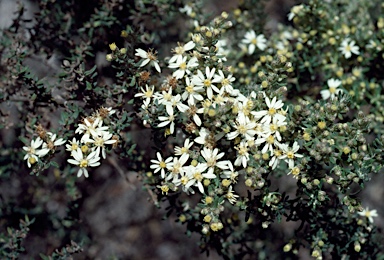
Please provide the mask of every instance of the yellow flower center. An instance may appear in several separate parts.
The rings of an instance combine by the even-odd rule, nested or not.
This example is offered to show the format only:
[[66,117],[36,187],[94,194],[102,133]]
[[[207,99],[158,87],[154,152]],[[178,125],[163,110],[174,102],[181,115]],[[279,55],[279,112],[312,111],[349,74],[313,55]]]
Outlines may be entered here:
[[247,128],[243,125],[239,125],[237,130],[238,130],[239,133],[244,135],[247,131]]
[[243,146],[239,148],[238,151],[240,155],[246,155],[248,151],[247,147],[243,147]]
[[190,93],[193,93],[194,92],[193,87],[194,86],[190,85],[186,87],[186,91]]
[[184,62],[180,64],[179,68],[182,70],[186,70],[187,66],[188,65]]
[[88,160],[84,159],[83,158],[80,162],[79,167],[83,168],[88,166]]
[[334,87],[329,87],[329,90],[331,94],[334,94],[336,92],[336,88]]
[[274,142],[274,138],[271,134],[267,139],[266,141],[270,144],[273,144]]
[[203,221],[209,223],[211,221],[212,217],[210,215],[206,215],[203,220],[205,220]]
[[252,109],[253,105],[254,105],[253,101],[249,100],[246,102],[246,106],[248,109]]
[[188,182],[189,181],[188,177],[184,176],[181,178],[181,184],[185,186]]
[[219,104],[223,102],[224,100],[223,96],[219,95],[218,95],[215,97],[214,98],[217,104],[218,103]]
[[152,97],[153,93],[153,91],[151,90],[147,90],[149,91],[144,92],[145,97],[149,97],[148,98]]
[[163,161],[162,160],[159,164],[160,167],[162,168],[166,168],[166,163]]
[[278,130],[278,126],[275,124],[271,124],[270,127],[271,132],[277,131]]
[[71,148],[73,150],[77,150],[78,149],[78,145],[76,143],[72,143]]
[[184,48],[181,46],[177,46],[179,47],[176,47],[174,51],[175,53],[180,55],[184,53]]
[[274,155],[277,157],[281,156],[282,154],[281,150],[274,150]]
[[275,114],[277,112],[275,108],[274,109],[273,107],[268,110],[269,115],[271,115],[271,116]]
[[203,83],[205,87],[207,87],[211,86],[211,81],[209,79],[205,79]]
[[257,39],[255,38],[251,40],[251,43],[255,45],[257,44]]
[[182,155],[183,154],[188,152],[188,148],[186,147],[182,147],[181,150]]
[[326,122],[322,121],[318,122],[317,126],[321,129],[324,129],[326,126]]
[[216,159],[214,158],[210,158],[207,160],[207,164],[210,168],[211,167],[215,166],[216,162]]
[[290,152],[287,152],[287,157],[290,159],[294,159],[294,153],[292,151],[288,151]]
[[203,179],[203,177],[201,173],[200,172],[196,172],[196,174],[195,172],[193,176],[194,178],[195,179],[198,181],[202,181]]
[[165,100],[169,101],[171,99],[172,95],[168,93],[166,93],[163,95],[164,99]]
[[97,137],[94,143],[96,146],[102,147],[104,145],[104,141],[103,138],[99,137]]
[[351,50],[351,46],[350,45],[346,45],[345,47],[345,51],[348,52],[352,51]]
[[227,79],[223,79],[221,83],[223,86],[229,85],[230,83],[231,82]]

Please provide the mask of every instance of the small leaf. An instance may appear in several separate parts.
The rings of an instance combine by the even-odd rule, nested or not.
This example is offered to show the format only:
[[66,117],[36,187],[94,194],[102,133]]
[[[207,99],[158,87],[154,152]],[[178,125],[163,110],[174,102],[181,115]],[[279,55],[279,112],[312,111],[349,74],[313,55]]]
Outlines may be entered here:
[[97,67],[96,65],[94,66],[93,67],[93,68],[87,71],[86,70],[84,74],[87,76],[88,76],[95,72],[95,71]]
[[130,87],[134,86],[136,82],[136,78],[134,77],[133,76],[129,85],[130,86],[132,86]]
[[86,89],[88,90],[92,90],[92,84],[91,83],[87,81],[86,84]]

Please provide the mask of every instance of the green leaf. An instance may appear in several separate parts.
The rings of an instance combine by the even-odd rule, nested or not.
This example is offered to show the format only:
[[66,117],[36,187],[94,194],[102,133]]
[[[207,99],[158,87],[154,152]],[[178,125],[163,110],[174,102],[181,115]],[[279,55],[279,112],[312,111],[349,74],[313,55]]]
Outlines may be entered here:
[[58,163],[54,161],[50,161],[51,166],[56,167],[54,168],[59,168],[59,167]]
[[94,66],[93,67],[93,68],[87,71],[86,70],[84,74],[87,76],[88,76],[95,72],[95,71],[97,67],[96,65]]
[[134,86],[136,82],[136,78],[134,77],[133,76],[129,85],[130,86],[132,86],[130,87]]
[[42,260],[50,260],[49,257],[41,253],[38,255],[40,256]]
[[92,84],[91,83],[87,81],[86,84],[86,89],[88,90],[92,90]]

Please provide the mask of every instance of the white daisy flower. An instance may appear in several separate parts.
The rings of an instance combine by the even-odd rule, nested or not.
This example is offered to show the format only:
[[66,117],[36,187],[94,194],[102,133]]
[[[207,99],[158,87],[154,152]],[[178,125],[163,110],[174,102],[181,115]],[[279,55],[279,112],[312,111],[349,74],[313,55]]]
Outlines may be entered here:
[[287,16],[289,21],[290,21],[302,10],[304,6],[301,4],[299,5],[294,6],[291,8],[291,12],[290,13],[289,12]]
[[280,158],[283,154],[281,150],[276,148],[275,150],[274,148],[274,152],[272,157],[269,162],[269,166],[273,169],[272,170],[276,168],[278,165],[280,161]]
[[173,157],[173,161],[171,162],[169,162],[169,167],[167,168],[169,171],[168,177],[167,175],[164,180],[168,181],[172,179],[172,182],[179,178],[179,175],[180,173],[185,171],[185,167],[183,167],[189,158],[189,155],[185,154],[183,154],[179,157],[181,158],[175,157]]
[[188,110],[187,111],[188,116],[191,117],[197,126],[201,126],[202,123],[200,117],[199,118],[198,114],[202,114],[204,113],[204,109],[203,107],[198,109],[195,105],[190,105]]
[[99,136],[101,132],[106,131],[108,130],[108,126],[102,126],[103,122],[100,118],[91,118],[89,117],[84,119],[84,123],[83,124],[79,124],[77,130],[76,128],[75,133],[83,134],[83,135],[80,141],[83,143],[85,143],[84,141],[90,138],[90,135],[95,136]]
[[233,165],[231,161],[227,161],[227,163],[228,169],[222,172],[222,175],[221,173],[220,177],[226,179],[230,179],[234,184],[235,182],[236,184],[239,173],[236,170],[235,172]]
[[192,57],[187,64],[187,56],[185,56],[180,60],[178,60],[174,63],[169,64],[169,66],[168,67],[173,69],[177,69],[177,70],[173,72],[172,76],[176,78],[176,79],[180,79],[184,77],[185,74],[189,74],[191,73],[190,69],[191,69],[198,66],[198,61],[196,57]]
[[289,147],[288,144],[280,144],[278,145],[282,151],[283,153],[283,155],[278,158],[280,159],[284,159],[288,164],[289,168],[293,168],[294,164],[294,161],[295,157],[300,158],[301,158],[304,156],[300,154],[295,153],[299,150],[300,147],[296,141],[295,141],[292,146],[292,148]]
[[295,179],[298,179],[300,174],[300,168],[296,166],[289,168],[290,170],[287,175],[288,175],[292,174]]
[[171,166],[170,164],[173,159],[173,157],[170,157],[164,160],[159,152],[156,153],[157,159],[157,160],[152,159],[151,161],[152,163],[150,166],[151,169],[154,169],[154,173],[156,173],[160,171],[161,175],[161,178],[165,179],[165,170]]
[[191,6],[189,5],[184,5],[184,6],[183,8],[179,8],[179,10],[181,13],[185,13],[189,16],[192,14],[193,10]]
[[42,154],[39,148],[43,143],[43,140],[39,137],[35,138],[37,139],[31,141],[31,145],[29,146],[24,146],[23,149],[28,153],[24,156],[24,160],[27,160],[27,164],[30,169],[33,163],[34,164],[38,161],[38,157],[41,157],[46,155],[47,154]]
[[191,179],[191,173],[186,169],[190,166],[187,166],[185,171],[179,173],[180,177],[173,180],[172,183],[176,185],[174,186],[180,186],[181,184],[183,192],[188,193],[186,194],[192,193],[190,194],[195,194],[195,193],[191,186],[187,186]]
[[355,45],[355,41],[348,38],[347,38],[343,40],[339,49],[345,57],[347,59],[349,59],[352,55],[352,53],[358,55],[360,54],[359,49],[359,47]]
[[253,54],[256,48],[256,47],[263,51],[267,46],[266,43],[267,42],[263,34],[257,35],[256,35],[255,31],[251,30],[245,34],[245,38],[241,42],[248,45],[248,53],[249,55]]
[[327,82],[329,89],[319,91],[323,99],[326,100],[330,98],[331,98],[332,101],[342,90],[337,88],[341,85],[341,81],[340,80],[331,78]]
[[78,140],[77,141],[75,137],[71,140],[73,141],[69,141],[69,144],[66,144],[66,151],[70,151],[71,153],[71,157],[72,155],[73,157],[72,152],[77,150],[80,146],[80,144]]
[[265,144],[261,152],[263,153],[267,153],[269,151],[271,155],[274,153],[274,149],[276,145],[277,147],[279,143],[271,133],[267,133],[262,135],[257,139],[256,138],[255,144],[258,145],[264,143],[266,143]]
[[225,48],[227,45],[227,40],[223,39],[222,40],[218,40],[216,44],[215,43],[217,56],[218,58],[218,62],[223,62],[227,61],[227,60],[226,56],[228,55],[230,51],[226,48]]
[[215,75],[215,68],[210,69],[209,67],[206,67],[205,76],[199,69],[197,72],[198,74],[193,76],[192,81],[192,83],[198,86],[202,86],[206,88],[207,94],[207,96],[211,101],[213,97],[213,90],[217,93],[221,92],[220,91],[216,86],[212,84],[214,73]]
[[277,141],[281,141],[281,135],[279,131],[279,128],[282,126],[287,125],[287,122],[276,117],[274,117],[269,125],[263,125],[265,129],[264,128],[264,133],[270,132],[269,133],[274,135],[275,136]]
[[143,67],[147,65],[148,64],[154,67],[160,73],[161,73],[161,69],[158,62],[156,54],[151,50],[147,51],[147,52],[142,49],[139,48],[134,51],[136,51],[135,55],[140,57],[144,60],[141,61],[140,67]]
[[159,104],[161,104],[165,105],[170,104],[170,102],[173,96],[172,93],[172,89],[171,86],[168,90],[168,91],[163,90],[161,93],[157,92],[154,95],[155,100],[157,100]]
[[222,70],[218,70],[218,74],[215,74],[214,78],[212,82],[215,83],[220,83],[222,87],[221,86],[220,93],[221,95],[225,92],[229,93],[231,96],[234,90],[232,85],[231,84],[235,79],[236,78],[232,77],[232,74],[230,74],[226,77],[223,72]]
[[199,136],[194,139],[195,142],[201,144],[205,146],[208,140],[207,140],[211,134],[211,132],[207,129],[203,127],[199,130]]
[[236,203],[237,199],[239,196],[240,195],[236,195],[233,190],[232,186],[229,186],[229,188],[225,196],[231,204],[232,204]]
[[368,218],[369,222],[372,223],[373,223],[373,217],[378,217],[377,210],[370,210],[367,208],[362,211],[363,212],[358,212],[359,215],[364,217]]
[[178,110],[183,113],[187,111],[189,108],[189,107],[181,102],[181,95],[179,94],[175,95],[177,96],[172,96],[171,99],[168,104],[172,106],[173,107],[177,107]]
[[41,153],[45,155],[46,154],[51,150],[54,150],[55,148],[56,147],[65,144],[66,140],[60,138],[56,140],[57,135],[52,133],[53,132],[47,132],[47,133],[50,138],[48,142],[49,143],[44,142],[42,148]]
[[256,122],[251,121],[250,119],[241,112],[237,116],[235,124],[233,124],[233,126],[236,130],[227,134],[227,139],[230,140],[234,139],[238,136],[240,135],[247,140],[251,140],[256,133],[257,132],[253,129],[257,126]]
[[221,169],[226,169],[228,168],[227,163],[227,161],[217,161],[222,158],[225,154],[224,152],[219,153],[219,149],[217,148],[211,149],[204,147],[202,151],[201,149],[201,154],[205,160],[206,162],[202,164],[208,167],[208,174],[213,174],[214,172],[214,168],[217,167]]
[[175,127],[174,119],[175,119],[174,115],[174,111],[172,106],[170,105],[166,105],[166,110],[168,114],[168,116],[161,116],[159,117],[159,121],[163,121],[157,125],[159,126],[157,127],[163,127],[169,125],[170,129],[170,134],[173,134],[174,132],[174,125]]
[[194,142],[191,142],[189,138],[186,138],[184,142],[184,146],[182,147],[176,146],[174,149],[175,156],[176,155],[181,156],[183,154],[187,154],[189,157],[189,151],[190,151],[189,149],[193,146]]
[[267,97],[265,97],[265,101],[268,108],[268,110],[256,111],[252,111],[251,114],[257,119],[258,119],[262,118],[260,122],[260,123],[269,124],[275,116],[278,120],[280,120],[284,121],[285,120],[285,116],[281,115],[283,114],[278,113],[277,114],[278,110],[282,108],[284,104],[281,100],[277,100],[276,96],[271,100]]
[[87,169],[87,167],[96,167],[100,165],[100,157],[98,156],[96,151],[93,151],[85,157],[81,149],[79,147],[77,150],[72,152],[72,156],[75,158],[66,160],[71,164],[78,165],[80,168],[77,174],[77,177],[81,177],[83,175],[87,178],[89,177]]
[[[192,50],[195,46],[196,44],[192,41],[190,41],[184,45],[180,45],[182,44],[178,43],[178,47],[177,47],[173,50],[172,51],[176,54],[170,58],[169,63],[179,63],[182,59],[183,61],[183,55],[188,51]],[[197,59],[196,60],[197,62]]]
[[241,141],[239,145],[236,147],[234,148],[238,151],[238,155],[234,163],[235,166],[239,166],[242,165],[244,169],[245,168],[247,167],[247,163],[249,160],[248,146],[248,142],[244,141]]
[[216,175],[213,173],[208,172],[204,173],[207,169],[207,165],[199,163],[195,166],[189,165],[191,166],[186,167],[185,169],[190,179],[187,183],[186,186],[187,189],[193,185],[194,186],[198,187],[199,191],[203,194],[204,194],[204,188],[202,183],[204,179],[215,179]]
[[197,86],[194,84],[192,82],[189,77],[187,77],[185,78],[186,82],[186,85],[185,90],[182,95],[182,99],[185,100],[189,99],[188,100],[188,104],[191,105],[195,105],[196,103],[196,101],[201,101],[204,99],[202,95],[199,93],[204,92],[204,87],[202,86]]
[[152,97],[153,97],[154,91],[154,86],[149,87],[147,84],[145,87],[145,90],[142,86],[141,88],[141,92],[134,95],[134,97],[140,97],[146,100],[144,101],[148,103],[149,103]]
[[102,132],[100,132],[100,135],[95,137],[96,136],[93,136],[85,141],[85,143],[93,143],[96,148],[95,150],[97,156],[100,156],[100,151],[104,160],[106,158],[106,154],[105,145],[108,144],[113,144],[117,142],[117,140],[111,139],[113,136],[113,134],[105,131]]

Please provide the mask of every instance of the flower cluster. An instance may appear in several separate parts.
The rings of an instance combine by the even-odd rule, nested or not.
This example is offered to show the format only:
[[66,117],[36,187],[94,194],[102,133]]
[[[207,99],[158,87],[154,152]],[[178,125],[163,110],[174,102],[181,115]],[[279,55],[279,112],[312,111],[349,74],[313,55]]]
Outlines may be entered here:
[[50,153],[53,154],[58,146],[64,145],[67,142],[61,138],[57,138],[57,135],[51,132],[45,130],[43,126],[39,124],[36,128],[36,132],[38,135],[37,139],[32,140],[30,146],[24,146],[23,149],[28,153],[24,156],[24,160],[27,160],[27,164],[30,169],[35,163],[39,162],[39,158],[43,158]]
[[[281,133],[286,131],[288,116],[288,108],[284,108],[284,103],[279,97],[285,89],[283,88],[278,92],[264,91],[262,86],[258,86],[255,90],[246,95],[242,94],[236,87],[236,79],[222,63],[212,63],[220,49],[217,45],[212,53],[209,39],[217,29],[211,28],[204,28],[202,32],[192,36],[192,40],[184,45],[179,44],[169,62],[169,67],[175,71],[172,73],[174,85],[169,84],[169,79],[160,86],[145,86],[135,96],[141,98],[143,113],[152,116],[145,120],[145,124],[149,123],[155,127],[165,128],[165,135],[173,135],[178,134],[178,126],[182,125],[186,135],[183,146],[174,148],[174,155],[164,159],[162,154],[158,152],[150,167],[162,179],[162,183],[158,186],[164,194],[179,189],[188,194],[193,194],[197,191],[215,201],[223,203],[225,199],[232,204],[236,204],[239,197],[234,190],[240,174],[244,173],[248,167],[254,167],[257,163],[255,158],[260,154],[270,159],[268,164],[271,169],[277,168],[281,161],[287,162],[288,168],[287,174],[292,174],[297,178],[300,171],[296,165],[296,160],[303,156],[297,152],[301,148],[296,141],[291,145],[285,141]],[[219,230],[222,225],[218,220],[218,216],[213,210],[204,213],[206,222],[210,223],[210,228],[215,231]],[[257,44],[252,39],[249,44]],[[249,48],[254,51],[255,46]],[[260,39],[260,45],[264,42]]]
[[76,165],[80,167],[77,174],[78,177],[84,176],[89,177],[87,167],[96,167],[100,165],[101,157],[106,160],[106,150],[109,145],[113,145],[117,143],[117,138],[110,133],[109,126],[103,125],[104,119],[115,113],[114,109],[101,107],[96,113],[83,119],[83,123],[79,124],[75,132],[76,133],[81,135],[80,141],[74,137],[66,146],[67,151],[71,152],[72,159],[67,159],[69,163]]

